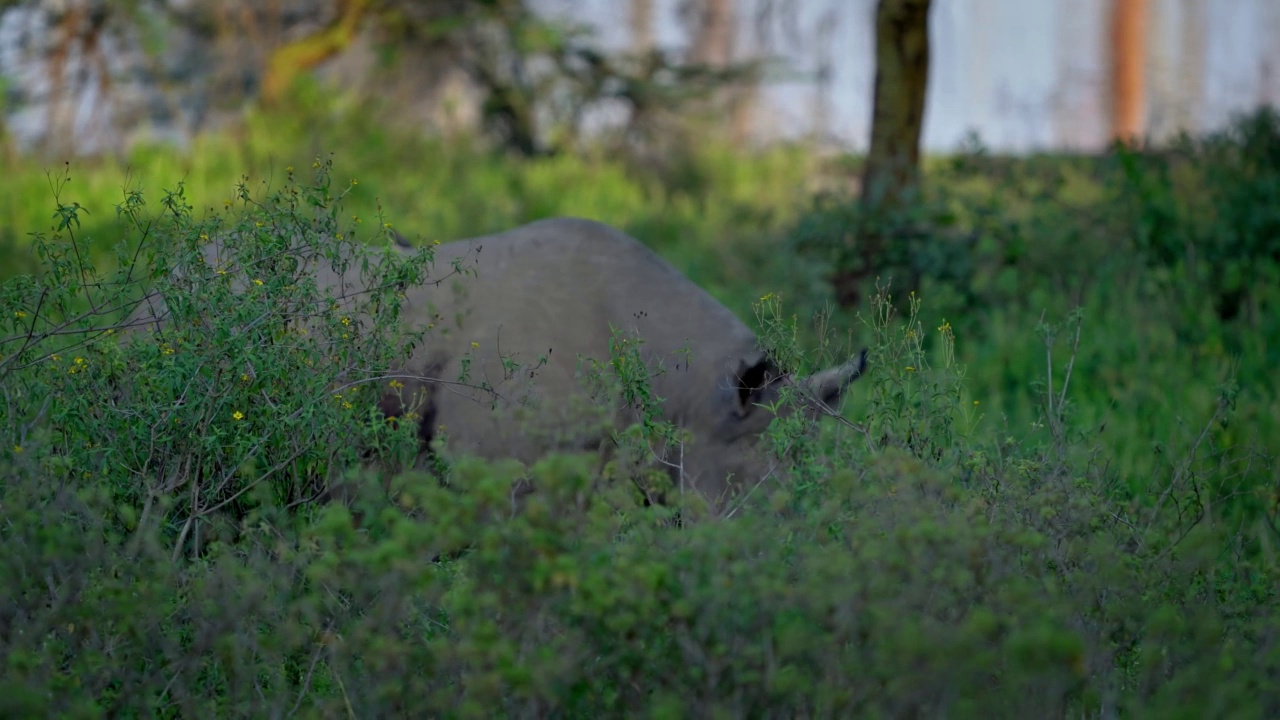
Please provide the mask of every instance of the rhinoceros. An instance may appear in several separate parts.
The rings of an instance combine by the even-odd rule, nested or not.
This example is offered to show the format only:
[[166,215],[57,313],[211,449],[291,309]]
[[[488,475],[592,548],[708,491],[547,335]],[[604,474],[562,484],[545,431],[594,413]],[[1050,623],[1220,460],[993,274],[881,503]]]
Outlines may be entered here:
[[[435,249],[436,278],[456,263],[472,271],[406,288],[402,316],[410,326],[432,328],[401,367],[387,368],[389,377],[400,378],[409,387],[383,398],[382,409],[388,416],[400,416],[413,396],[423,398],[417,414],[425,453],[432,439],[445,434],[447,453],[531,461],[553,449],[595,449],[608,440],[608,424],[591,415],[592,389],[582,358],[609,361],[611,339],[616,333],[641,339],[641,353],[649,365],[651,393],[661,398],[661,418],[688,432],[689,442],[652,449],[668,469],[677,488],[697,490],[712,506],[722,508],[735,494],[766,477],[771,468],[757,442],[774,415],[768,408],[786,386],[796,387],[808,413],[836,403],[846,387],[865,372],[866,350],[844,365],[801,379],[783,374],[762,349],[755,334],[727,308],[637,240],[608,225],[583,219],[554,217],[503,232],[444,244]],[[155,304],[137,310],[130,324],[159,317]],[[321,271],[318,283],[332,287],[341,282],[334,273]],[[618,419],[634,418],[634,408],[625,408]]]

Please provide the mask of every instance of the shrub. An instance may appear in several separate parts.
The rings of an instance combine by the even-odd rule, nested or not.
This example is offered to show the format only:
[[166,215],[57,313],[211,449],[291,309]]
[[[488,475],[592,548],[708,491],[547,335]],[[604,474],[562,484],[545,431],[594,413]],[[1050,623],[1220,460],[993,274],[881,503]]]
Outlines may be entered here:
[[[1172,159],[1166,187],[1142,154],[1127,180],[1118,154],[1101,162],[963,157],[941,172],[950,183],[940,206],[975,242],[963,276],[889,298],[883,285],[859,317],[871,344],[871,374],[818,439],[794,416],[771,429],[772,450],[793,464],[789,483],[767,483],[726,522],[689,515],[681,525],[636,501],[625,452],[601,473],[593,456],[549,456],[534,466],[466,460],[425,473],[405,467],[415,439],[372,414],[376,369],[413,339],[393,332],[396,283],[417,281],[427,254],[405,266],[351,242],[382,237],[338,207],[369,185],[331,191],[324,162],[312,181],[251,193],[198,221],[179,187],[148,217],[137,193],[120,204],[124,243],[105,270],[93,270],[75,203],[60,203],[53,238],[38,238],[43,275],[10,280],[0,297],[0,392],[4,392],[0,478],[0,715],[401,715],[598,717],[628,715],[1269,717],[1280,713],[1274,445],[1267,315],[1243,312],[1224,320],[1176,249],[1237,238],[1266,189],[1266,172],[1235,148],[1217,169]],[[364,257],[380,291],[334,306],[276,253],[285,244],[319,257]],[[608,174],[610,185],[584,197],[669,234],[688,216],[704,242],[732,221],[703,219],[692,200],[663,204]],[[491,189],[422,211],[456,229],[460,221],[511,224],[522,204],[491,157],[465,180]],[[648,442],[678,442],[653,417],[644,374],[616,364],[637,346],[619,337],[602,385],[634,393],[637,426],[617,438],[641,456]],[[758,326],[783,365],[801,372],[840,353],[834,340],[812,357],[798,350],[807,333],[773,294],[756,303]],[[118,321],[140,294],[140,278],[174,297],[172,329],[119,342]],[[1240,193],[1233,217],[1190,229],[1189,177],[1213,177],[1205,195]],[[1224,269],[1247,247],[1250,302],[1268,303],[1264,231],[1213,255]],[[1135,206],[1162,227],[1198,241],[1140,248],[1128,204],[1147,182],[1160,189]],[[202,235],[223,239],[250,284],[229,284],[201,260]],[[356,488],[346,505],[300,503],[337,479]],[[513,513],[511,485],[529,474],[538,489]],[[786,296],[805,311],[823,295],[798,284]],[[573,178],[581,169],[562,157],[539,172]],[[175,417],[208,433],[158,432]],[[458,154],[440,177],[462,176],[470,160]],[[275,386],[241,382],[246,363]],[[279,337],[298,321],[312,334]]]
[[[0,500],[5,585],[0,600],[6,710],[11,714],[95,714],[165,716],[309,714],[594,717],[627,715],[960,716],[1196,715],[1265,717],[1280,709],[1280,697],[1269,683],[1277,668],[1276,572],[1268,530],[1245,528],[1204,505],[1198,477],[1215,468],[1270,460],[1197,445],[1170,451],[1179,461],[1141,496],[1121,496],[1103,456],[1080,461],[1070,412],[1043,419],[1062,426],[1061,442],[1044,444],[982,430],[985,420],[964,402],[949,324],[926,335],[917,297],[900,320],[883,294],[865,320],[876,339],[864,433],[800,456],[807,484],[781,487],[727,521],[664,525],[652,511],[595,493],[594,458],[553,455],[529,469],[537,488],[519,514],[510,511],[510,487],[527,470],[512,462],[460,461],[445,488],[431,475],[410,470],[391,479],[391,493],[363,492],[352,510],[335,503],[286,521],[278,499],[265,500],[242,516],[240,534],[196,559],[171,559],[172,533],[155,513],[123,526],[119,494],[108,485],[53,476],[38,451],[12,456]],[[441,548],[471,547],[455,560],[433,563]],[[1058,378],[1056,410],[1069,391]]]
[[[394,472],[416,454],[416,437],[409,426],[396,430],[378,416],[376,399],[389,389],[379,370],[408,349],[399,325],[400,284],[420,281],[430,252],[417,259],[365,249],[358,218],[349,223],[341,214],[342,195],[330,192],[328,164],[316,163],[313,182],[298,184],[291,173],[284,188],[257,198],[242,182],[235,209],[196,220],[180,186],[164,196],[159,216],[147,216],[143,195],[131,190],[116,210],[135,235],[116,247],[116,268],[101,272],[88,261],[90,242],[79,235],[79,204],[59,202],[57,234],[34,239],[46,272],[39,277],[21,276],[4,284],[0,373],[9,401],[0,412],[7,456],[33,457],[51,483],[109,489],[128,528],[159,512],[179,548],[191,540],[197,549],[221,516],[235,525],[253,506],[297,506],[320,495],[337,475],[364,454],[378,452]],[[353,295],[317,286],[313,270],[318,263],[333,263],[336,271],[361,280],[372,291]],[[144,323],[146,312],[132,316],[133,326],[116,324],[124,310],[155,307],[163,297],[164,324]],[[138,294],[144,283],[155,287],[139,301]],[[220,245],[216,255],[205,252],[214,238]]]

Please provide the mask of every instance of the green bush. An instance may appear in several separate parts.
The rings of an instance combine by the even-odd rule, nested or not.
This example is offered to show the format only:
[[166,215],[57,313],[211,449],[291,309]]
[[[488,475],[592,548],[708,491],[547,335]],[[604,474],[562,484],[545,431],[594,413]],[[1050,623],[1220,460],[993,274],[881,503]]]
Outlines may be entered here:
[[[315,180],[299,185],[290,174],[284,188],[258,196],[241,184],[235,210],[196,221],[181,186],[164,196],[159,214],[148,214],[142,193],[129,191],[116,212],[132,234],[116,246],[114,269],[100,272],[88,259],[91,249],[79,232],[80,205],[58,203],[60,220],[52,238],[37,233],[35,245],[46,272],[5,282],[0,300],[0,378],[10,391],[1,415],[5,455],[32,457],[50,482],[109,489],[126,527],[160,511],[180,547],[190,539],[197,549],[224,517],[236,522],[257,505],[295,506],[323,493],[340,472],[363,455],[378,453],[394,471],[416,453],[416,435],[408,425],[396,430],[378,416],[377,399],[388,390],[382,371],[417,338],[404,337],[399,325],[400,285],[422,281],[430,251],[416,258],[367,249],[357,226],[340,221],[342,197],[330,191],[328,167],[317,162]],[[317,287],[313,269],[324,262],[373,289],[357,296]],[[119,324],[121,314],[133,307],[163,307],[164,323],[144,322],[147,312]],[[212,237],[221,244],[216,258],[205,253]]]
[[[452,468],[447,488],[429,473],[399,472],[380,493],[363,483],[351,509],[338,503],[290,517],[285,496],[267,496],[238,519],[238,532],[197,558],[172,559],[173,532],[157,513],[121,523],[128,497],[105,483],[54,473],[36,445],[9,458],[0,504],[5,585],[0,596],[5,714],[159,716],[251,715],[660,716],[1268,716],[1280,708],[1274,538],[1264,526],[1245,527],[1206,504],[1201,484],[1215,472],[1270,460],[1197,446],[1170,448],[1175,468],[1138,496],[1120,495],[1103,456],[1080,462],[1069,413],[1046,417],[1057,443],[986,432],[964,393],[950,325],[926,333],[915,299],[902,319],[883,293],[865,320],[875,340],[866,417],[844,438],[799,459],[820,466],[729,520],[670,526],[651,510],[594,492],[596,460],[586,456],[550,456],[529,470],[537,488],[519,513],[511,513],[510,487],[526,471],[513,462],[462,461]],[[469,547],[455,561],[431,562],[443,549]],[[273,424],[290,411],[276,404],[261,410]],[[264,349],[282,363],[289,345]],[[780,352],[788,352],[785,332],[774,333]],[[1058,407],[1070,391],[1057,381]],[[273,442],[297,442],[289,429]],[[763,317],[783,317],[764,303]]]
[[[912,288],[967,341],[956,346],[957,357],[968,369],[964,392],[989,414],[1021,432],[1031,426],[1049,443],[1047,394],[1031,384],[1044,376],[1046,363],[1033,338],[1047,328],[1043,320],[1077,314],[1086,332],[1076,340],[1069,411],[1075,429],[1093,438],[1079,447],[1087,455],[1095,444],[1106,446],[1113,469],[1136,491],[1169,464],[1164,447],[1201,431],[1196,419],[1214,413],[1220,384],[1233,384],[1233,419],[1209,430],[1214,442],[1244,450],[1252,444],[1274,454],[1280,419],[1274,409],[1279,390],[1272,369],[1280,358],[1280,324],[1267,309],[1279,300],[1276,211],[1280,196],[1273,156],[1280,152],[1280,121],[1272,109],[1241,117],[1222,133],[1178,139],[1167,147],[1123,148],[1099,157],[994,158],[978,145],[959,155],[928,163],[924,198],[895,227],[869,278],[895,288],[903,311]],[[853,199],[831,194],[820,197],[789,234],[789,246],[802,250],[808,278],[822,278],[854,251],[863,221]],[[826,299],[801,287],[792,290],[791,301],[813,313]],[[1214,501],[1233,503],[1242,495],[1228,492]],[[851,315],[838,315],[833,322],[848,324]]]
[[[882,285],[858,315],[831,314],[813,331],[797,320],[825,302],[824,259],[783,254],[768,235],[796,219],[790,192],[814,165],[800,153],[762,158],[691,154],[679,189],[598,158],[559,157],[517,164],[481,150],[389,136],[350,114],[321,115],[315,132],[352,148],[353,180],[332,189],[325,162],[311,180],[250,191],[235,173],[302,155],[265,115],[251,118],[246,146],[208,136],[188,160],[154,148],[133,158],[141,184],[180,175],[188,181],[152,210],[128,191],[116,215],[104,200],[124,175],[111,165],[76,174],[77,205],[60,195],[52,230],[25,254],[38,275],[11,278],[0,295],[0,544],[0,714],[7,716],[634,716],[1272,717],[1280,714],[1276,464],[1275,334],[1271,210],[1273,120],[1257,119],[1174,152],[1009,160],[972,153],[930,166],[931,217],[950,231],[913,240],[960,257],[941,274],[908,246],[921,286],[892,300]],[[416,280],[430,253],[402,265],[352,241],[385,241],[380,204],[427,240],[498,229],[546,212],[604,213],[665,252],[756,326],[787,367],[823,366],[845,341],[833,327],[868,338],[871,373],[817,438],[793,418],[776,422],[768,441],[792,465],[787,483],[768,482],[728,520],[683,517],[637,502],[624,453],[613,466],[587,456],[549,456],[533,467],[468,459],[426,472],[405,467],[415,439],[376,416],[377,368],[412,339],[393,331],[396,282]],[[277,249],[366,257],[391,287],[335,309]],[[143,291],[138,281],[163,289],[180,318],[168,334],[107,335]],[[667,427],[649,426],[643,373],[601,377],[642,406],[622,443],[663,438]],[[202,236],[226,238],[235,263],[263,282],[238,286],[199,261]],[[18,239],[45,221],[20,200],[0,199]],[[335,481],[355,488],[341,503],[304,502]],[[537,489],[513,512],[511,486],[529,475]],[[1234,314],[1220,312],[1232,287],[1245,289]],[[314,329],[284,340],[285,317]],[[202,433],[161,431],[175,418]],[[636,349],[619,338],[614,360]]]

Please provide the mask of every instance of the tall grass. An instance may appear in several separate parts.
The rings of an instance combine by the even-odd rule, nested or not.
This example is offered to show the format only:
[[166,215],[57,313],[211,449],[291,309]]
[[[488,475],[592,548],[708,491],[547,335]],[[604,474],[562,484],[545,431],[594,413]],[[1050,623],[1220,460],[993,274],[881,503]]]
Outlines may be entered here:
[[[320,474],[341,474],[350,460],[328,440],[362,424],[361,408],[318,396],[313,386],[377,366],[382,341],[311,373],[285,345],[236,343],[236,311],[212,273],[203,279],[221,331],[184,336],[196,352],[187,366],[156,344],[136,343],[126,363],[112,341],[51,361],[68,336],[25,332],[33,298],[54,297],[75,318],[75,288],[93,289],[125,260],[108,252],[117,240],[172,239],[144,274],[160,278],[194,252],[200,235],[231,221],[246,230],[293,222],[291,175],[329,167],[324,152],[334,147],[333,174],[302,193],[343,191],[323,226],[376,235],[384,219],[411,237],[445,241],[553,214],[579,214],[619,225],[656,247],[794,357],[824,336],[804,322],[830,299],[823,278],[858,220],[852,199],[839,193],[811,204],[807,192],[827,166],[794,147],[743,156],[711,144],[684,158],[675,178],[601,154],[516,161],[466,143],[426,140],[373,127],[358,111],[314,110],[310,116],[251,116],[240,134],[202,137],[188,153],[139,147],[124,161],[71,166],[66,187],[37,160],[24,160],[7,174],[0,209],[8,272],[40,270],[5,287],[6,347],[44,362],[0,365],[6,402],[0,572],[0,715],[425,714],[599,717],[625,715],[1269,717],[1280,711],[1276,452],[1279,448],[1277,224],[1280,122],[1265,112],[1220,134],[1138,154],[1124,150],[1099,158],[996,159],[977,152],[932,162],[919,231],[881,260],[881,287],[864,308],[832,315],[824,329],[871,345],[871,373],[815,444],[780,423],[771,438],[792,455],[794,482],[759,495],[731,521],[671,529],[648,510],[601,501],[590,457],[553,457],[528,470],[538,489],[521,515],[508,518],[510,484],[525,471],[508,463],[463,462],[452,468],[450,489],[417,471],[371,476],[348,507],[298,504]],[[292,395],[249,419],[233,413],[259,395],[248,377],[186,397],[181,388],[247,352]],[[172,562],[190,539],[179,520],[225,506],[233,532],[213,534],[193,561]],[[211,417],[216,436],[207,448],[149,432],[159,420]],[[262,476],[260,461],[301,452],[309,462],[275,473],[278,495],[230,496]],[[129,411],[119,392],[173,394],[168,405]],[[156,478],[183,477],[185,490],[214,474],[226,485],[178,493]],[[192,473],[137,472],[142,455]],[[84,246],[105,275],[86,275],[73,252]],[[461,559],[432,564],[435,548],[465,546]],[[53,425],[60,442],[12,432]],[[405,441],[367,429],[368,444]],[[283,204],[244,205],[249,197],[285,199]],[[240,250],[251,261],[264,247],[250,242]],[[322,321],[340,339],[341,317]]]
[[[879,274],[899,291],[914,277],[930,311],[951,322],[965,339],[956,350],[967,369],[966,392],[981,403],[992,428],[1031,429],[1047,394],[1029,391],[1043,369],[1041,325],[1061,324],[1078,307],[1085,328],[1079,348],[1070,407],[1082,428],[1111,450],[1114,471],[1138,482],[1162,466],[1159,446],[1184,435],[1213,410],[1218,384],[1237,383],[1237,423],[1215,430],[1215,439],[1228,444],[1269,443],[1280,434],[1280,408],[1273,368],[1280,359],[1280,322],[1273,311],[1280,288],[1273,210],[1280,198],[1274,171],[1256,161],[1276,152],[1277,120],[1265,111],[1218,136],[1186,139],[1166,152],[1089,158],[1005,160],[977,151],[929,164],[930,210],[943,240],[924,240],[885,260]],[[164,147],[138,147],[126,158],[71,165],[65,195],[82,205],[83,232],[104,261],[120,233],[113,209],[131,189],[152,196],[181,179],[198,216],[223,210],[244,177],[279,185],[290,168],[307,168],[319,153],[338,148],[334,181],[354,181],[346,200],[351,219],[368,220],[380,212],[407,236],[438,242],[499,230],[537,218],[562,214],[587,216],[625,228],[664,254],[743,317],[751,320],[751,302],[768,291],[778,293],[802,318],[816,314],[831,300],[823,278],[832,266],[825,256],[798,251],[789,236],[812,245],[813,235],[845,242],[848,201],[837,195],[810,213],[806,193],[834,170],[798,148],[778,148],[756,155],[738,154],[712,141],[684,160],[674,184],[604,152],[517,161],[461,139],[446,142],[379,127],[357,109],[314,107],[301,114],[251,114],[240,132],[200,136],[187,153]],[[50,229],[51,167],[34,158],[8,170],[0,200],[0,274],[36,269],[27,233]],[[836,316],[836,326],[858,332],[857,319],[852,313]]]

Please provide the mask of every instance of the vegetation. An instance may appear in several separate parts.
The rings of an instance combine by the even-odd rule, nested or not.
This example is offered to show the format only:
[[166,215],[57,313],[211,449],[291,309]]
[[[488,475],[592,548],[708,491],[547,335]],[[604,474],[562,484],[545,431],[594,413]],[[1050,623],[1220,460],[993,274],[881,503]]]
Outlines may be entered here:
[[[1,464],[0,715],[404,715],[589,717],[627,715],[1274,717],[1280,710],[1277,422],[1280,119],[1265,111],[1221,134],[1095,158],[994,159],[979,149],[926,163],[926,192],[909,227],[875,259],[881,281],[856,314],[838,311],[817,328],[803,322],[832,299],[828,278],[860,217],[856,198],[816,192],[815,181],[848,176],[848,165],[784,147],[751,157],[709,145],[660,170],[598,155],[514,159],[468,146],[408,138],[366,125],[363,112],[322,107],[301,115],[253,116],[242,139],[204,137],[187,157],[156,147],[63,174],[20,162],[0,203],[0,232],[12,273],[0,298]],[[367,376],[397,344],[393,290],[378,308],[332,308],[271,252],[281,239],[305,237],[317,254],[385,236],[389,222],[423,246],[552,214],[580,214],[617,224],[654,246],[759,328],[776,351],[793,354],[850,333],[871,346],[871,368],[836,421],[807,443],[783,423],[772,432],[792,463],[790,484],[773,486],[728,521],[670,526],[656,510],[622,502],[588,457],[550,456],[529,471],[538,490],[513,518],[506,497],[522,468],[473,460],[428,472],[405,467],[406,431],[375,422],[372,397],[333,398],[332,387]],[[144,334],[123,343],[104,333],[140,290],[138,271],[187,299],[206,329],[174,348]],[[237,228],[237,264],[264,269],[261,301],[195,261],[202,234]],[[285,308],[321,330],[303,345],[272,320],[250,344],[232,330]],[[309,503],[319,481],[352,480],[350,503]],[[343,320],[364,313],[378,321],[352,345]],[[203,433],[162,432],[177,417]],[[642,375],[615,379],[644,397]],[[331,169],[315,147],[343,148]],[[388,285],[416,271],[391,264]],[[189,283],[162,279],[178,265]]]

